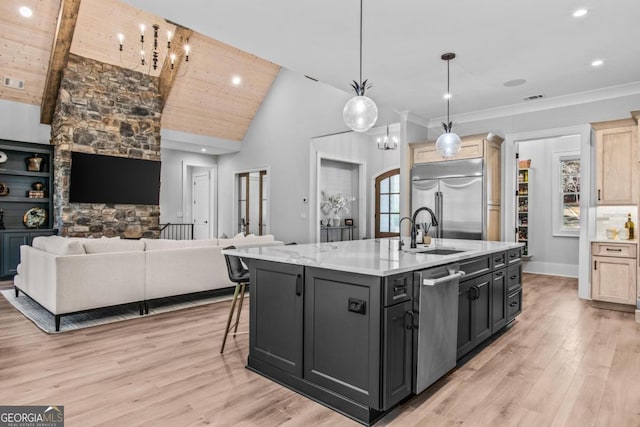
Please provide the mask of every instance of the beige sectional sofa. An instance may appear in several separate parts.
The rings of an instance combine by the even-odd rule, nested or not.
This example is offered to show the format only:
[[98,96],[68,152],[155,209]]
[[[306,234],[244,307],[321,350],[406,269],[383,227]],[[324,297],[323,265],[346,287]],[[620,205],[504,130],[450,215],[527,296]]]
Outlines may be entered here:
[[155,239],[128,240],[118,239],[85,239],[51,236],[34,238],[32,246],[21,246],[21,262],[14,280],[16,296],[22,291],[54,315],[56,330],[59,330],[60,316],[102,307],[138,302],[141,315],[149,300],[164,297],[225,288],[234,285],[228,279],[226,264],[221,250],[231,244],[238,247],[249,246],[283,245],[271,236],[250,236],[245,237],[237,236],[232,239],[195,240],[183,241]]

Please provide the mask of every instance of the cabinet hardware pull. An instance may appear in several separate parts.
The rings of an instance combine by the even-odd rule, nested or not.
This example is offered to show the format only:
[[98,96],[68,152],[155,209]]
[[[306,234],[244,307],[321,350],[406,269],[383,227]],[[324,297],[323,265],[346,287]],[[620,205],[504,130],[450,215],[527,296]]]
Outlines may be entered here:
[[505,274],[502,272],[497,272],[496,275],[497,277],[501,277]]
[[301,274],[299,274],[297,275],[296,284],[296,294],[297,296],[301,296],[302,292],[302,287]]
[[509,278],[511,279],[514,280],[512,279],[517,279],[518,276],[516,275],[514,275]]
[[607,251],[622,252],[622,249],[618,248],[619,249],[606,248],[606,252]]
[[414,312],[410,310],[406,312],[405,313],[405,318],[409,316],[408,322],[406,319],[405,320],[406,326],[405,326],[407,330],[411,330],[416,328],[413,323],[414,323]]
[[517,306],[518,304],[518,302],[513,302],[509,304],[511,307]]
[[600,202],[601,198],[601,191],[602,190],[598,189],[598,199]]
[[594,261],[594,270],[597,270],[597,261]]
[[393,287],[394,292],[397,292],[401,290],[406,290],[407,286],[406,284],[402,285],[397,285]]

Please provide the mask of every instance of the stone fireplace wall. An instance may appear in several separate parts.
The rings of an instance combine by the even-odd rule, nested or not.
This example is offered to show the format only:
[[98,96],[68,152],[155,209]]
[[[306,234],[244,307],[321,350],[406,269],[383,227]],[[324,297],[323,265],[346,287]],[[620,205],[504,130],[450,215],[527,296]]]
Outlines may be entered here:
[[160,161],[161,104],[157,78],[145,74],[70,54],[67,68],[64,70],[52,124],[52,142],[54,146],[54,224],[60,235],[74,237],[112,237],[119,236],[127,238],[158,237],[160,209],[158,205],[87,204],[69,203],[69,180],[72,167],[71,151]]

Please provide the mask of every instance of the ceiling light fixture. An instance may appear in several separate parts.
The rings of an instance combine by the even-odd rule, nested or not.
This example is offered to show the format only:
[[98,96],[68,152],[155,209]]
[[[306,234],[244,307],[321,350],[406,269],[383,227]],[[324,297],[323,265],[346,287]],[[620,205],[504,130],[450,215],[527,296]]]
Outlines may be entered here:
[[603,65],[604,63],[604,61],[600,59],[596,59],[598,60],[594,60],[591,64],[592,67],[598,67]]
[[583,8],[579,9],[578,9],[573,13],[573,17],[575,17],[576,18],[585,16],[588,12],[588,10]]
[[455,53],[446,53],[441,56],[441,59],[447,61],[447,90],[445,98],[447,99],[447,118],[446,122],[442,124],[445,131],[436,141],[436,149],[443,158],[447,158],[455,156],[461,150],[461,140],[459,136],[451,131],[452,129],[452,123],[449,119],[451,91],[450,90],[450,71],[449,62],[456,57]]
[[232,84],[236,86],[240,85],[242,81],[241,77],[236,75],[237,76],[233,76],[231,82],[232,80]]
[[22,16],[27,18],[31,17],[33,13],[31,9],[30,8],[26,6],[23,6],[19,8],[19,12]]
[[378,114],[378,110],[374,101],[365,95],[365,90],[371,88],[373,84],[367,83],[367,80],[362,81],[362,19],[363,1],[360,0],[360,69],[359,82],[354,80],[351,86],[357,95],[347,102],[343,110],[343,118],[346,125],[355,132],[364,132],[371,128],[376,122]]
[[378,150],[393,150],[397,149],[399,141],[398,137],[394,136],[390,137],[389,134],[389,126],[387,123],[386,130],[386,135],[382,137],[378,137],[377,140]]
[[207,151],[206,148],[202,148],[201,150],[202,152],[206,152]]
[[[172,50],[172,39],[174,35],[171,31],[167,31],[166,47],[167,53],[166,58],[168,58],[170,70],[174,70],[175,64],[179,57],[184,56],[184,61],[189,63],[190,47],[188,44],[184,44],[182,52],[177,52],[176,50]],[[157,70],[160,59],[160,54],[158,49],[159,43],[159,38],[158,33],[160,29],[159,24],[153,24],[153,44],[151,52],[151,63],[149,63],[149,73],[152,65],[154,70]],[[140,24],[140,65],[145,66],[148,62],[145,50],[145,33],[146,27],[144,24]],[[120,33],[117,35],[119,42],[119,51],[122,52],[124,47],[124,34]],[[138,66],[132,68],[135,70]]]

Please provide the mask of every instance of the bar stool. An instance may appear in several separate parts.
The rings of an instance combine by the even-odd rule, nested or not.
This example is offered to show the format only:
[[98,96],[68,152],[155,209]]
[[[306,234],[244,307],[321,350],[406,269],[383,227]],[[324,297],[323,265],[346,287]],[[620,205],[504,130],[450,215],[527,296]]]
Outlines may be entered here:
[[[220,353],[223,353],[228,334],[232,328],[234,329],[233,334],[234,338],[239,333],[237,331],[245,294],[246,286],[250,280],[249,271],[243,264],[240,257],[224,254],[227,267],[229,279],[232,282],[236,284],[232,303],[227,322]],[[240,295],[240,299],[237,310],[235,324],[231,324],[236,306],[238,295]],[[232,249],[236,249],[235,245],[223,248],[223,250]],[[239,332],[243,334],[248,332]]]

